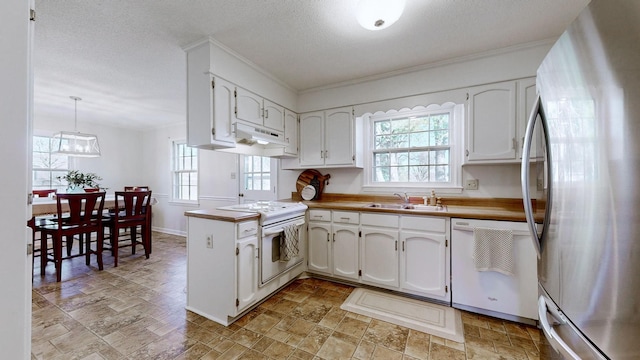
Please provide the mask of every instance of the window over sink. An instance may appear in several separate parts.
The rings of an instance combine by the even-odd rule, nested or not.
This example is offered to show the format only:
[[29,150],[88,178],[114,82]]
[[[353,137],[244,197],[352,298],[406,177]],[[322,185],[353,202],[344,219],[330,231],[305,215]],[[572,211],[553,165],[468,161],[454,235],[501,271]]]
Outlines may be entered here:
[[385,113],[365,114],[367,159],[366,159],[364,187],[372,191],[380,190],[387,191],[394,189],[406,190],[407,188],[424,189],[439,189],[446,192],[457,192],[460,187],[459,181],[460,175],[462,138],[463,106],[450,103],[440,105],[431,105],[427,107],[417,107],[413,109],[392,110]]

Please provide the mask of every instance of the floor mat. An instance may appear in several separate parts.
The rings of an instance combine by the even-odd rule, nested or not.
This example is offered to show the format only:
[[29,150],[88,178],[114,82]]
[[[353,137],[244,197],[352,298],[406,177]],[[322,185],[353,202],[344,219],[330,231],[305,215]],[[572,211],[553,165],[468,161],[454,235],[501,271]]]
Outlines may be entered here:
[[441,337],[447,339],[462,343],[464,342],[463,327],[460,311],[453,308],[395,295],[387,293],[360,288],[356,288],[349,296],[341,306],[341,309],[409,328]]

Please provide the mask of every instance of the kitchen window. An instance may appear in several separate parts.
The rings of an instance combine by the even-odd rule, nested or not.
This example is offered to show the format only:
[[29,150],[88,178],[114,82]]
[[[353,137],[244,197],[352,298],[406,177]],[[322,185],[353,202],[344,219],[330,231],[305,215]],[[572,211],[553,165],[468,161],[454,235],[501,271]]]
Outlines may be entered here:
[[462,139],[462,105],[447,105],[412,110],[394,111],[369,116],[367,122],[369,135],[367,139],[369,152],[364,188],[385,190],[413,188],[438,189],[457,189],[461,186],[458,183],[460,168],[460,150],[457,139]]
[[43,136],[33,135],[32,168],[32,189],[56,189],[60,192],[64,191],[68,186],[56,178],[59,176],[63,176],[71,169],[69,156],[60,154],[56,154],[52,152],[54,147],[52,137],[48,136]]
[[172,146],[173,150],[172,169],[172,200],[178,202],[197,202],[198,198],[198,154],[197,149],[187,146],[185,141],[174,141]]

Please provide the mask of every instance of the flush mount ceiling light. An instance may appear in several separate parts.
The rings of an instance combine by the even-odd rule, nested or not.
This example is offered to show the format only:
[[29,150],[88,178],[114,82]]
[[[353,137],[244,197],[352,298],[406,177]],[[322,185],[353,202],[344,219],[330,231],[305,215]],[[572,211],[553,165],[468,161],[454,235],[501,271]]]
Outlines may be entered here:
[[83,99],[73,96],[69,97],[74,100],[75,108],[75,117],[74,132],[62,131],[53,135],[53,139],[54,153],[63,154],[70,156],[83,157],[97,157],[101,156],[98,140],[96,135],[88,134],[77,132],[77,102]]
[[405,0],[360,0],[356,9],[356,17],[361,26],[369,30],[381,30],[390,26],[398,20],[402,14],[405,4]]

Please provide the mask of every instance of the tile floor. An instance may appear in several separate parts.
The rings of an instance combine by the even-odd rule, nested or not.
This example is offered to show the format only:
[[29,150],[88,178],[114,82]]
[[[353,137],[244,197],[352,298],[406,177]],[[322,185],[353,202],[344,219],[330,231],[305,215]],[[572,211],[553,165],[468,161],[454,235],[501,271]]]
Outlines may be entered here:
[[317,359],[547,359],[550,349],[537,328],[463,312],[465,343],[458,343],[341,310],[339,306],[351,291],[351,287],[315,279],[305,279],[296,281],[229,327],[224,327],[205,318],[185,310],[186,246],[184,237],[154,233],[154,248],[150,259],[145,260],[144,255],[130,255],[129,248],[122,249],[119,267],[113,269],[111,256],[105,253],[105,271],[97,271],[94,258],[90,267],[86,266],[82,257],[63,262],[63,282],[56,283],[52,264],[48,265],[45,277],[40,277],[37,266],[33,284],[32,359]]

